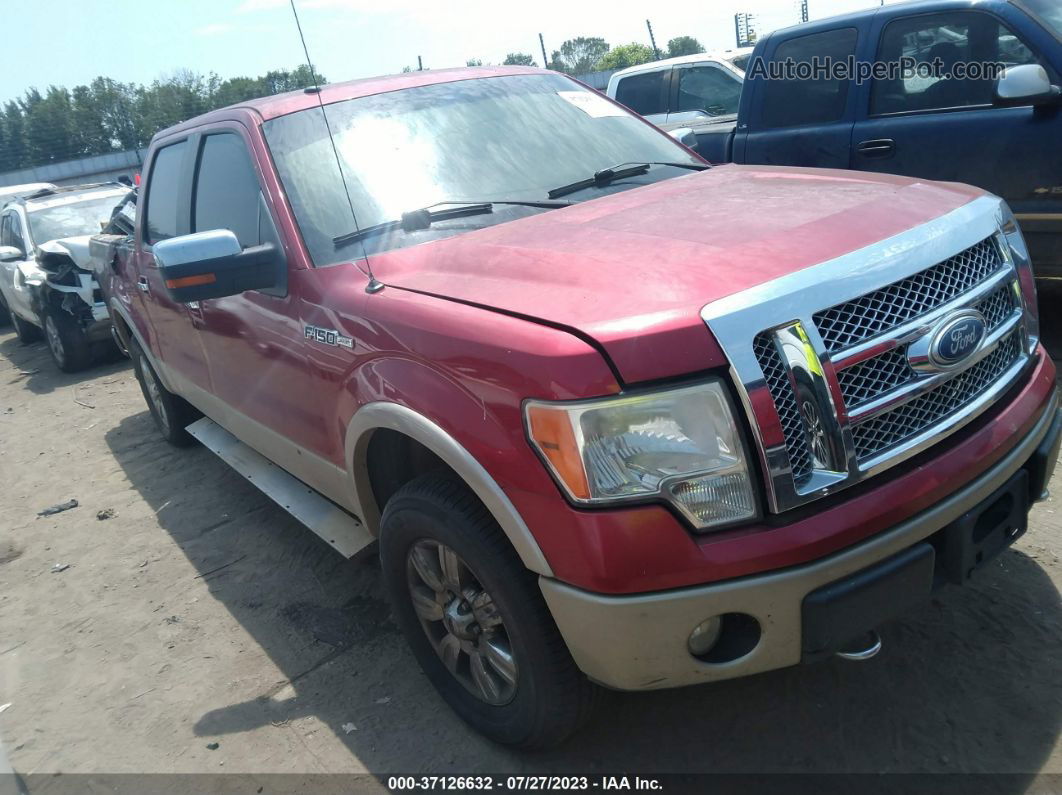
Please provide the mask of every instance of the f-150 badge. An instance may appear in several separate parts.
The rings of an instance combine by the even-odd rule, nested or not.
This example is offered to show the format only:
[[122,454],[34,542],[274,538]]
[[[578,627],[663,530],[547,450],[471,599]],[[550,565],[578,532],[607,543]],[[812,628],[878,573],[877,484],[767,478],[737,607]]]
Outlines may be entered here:
[[352,338],[339,334],[336,330],[317,327],[308,324],[304,326],[304,334],[305,338],[327,345],[353,349],[353,342]]

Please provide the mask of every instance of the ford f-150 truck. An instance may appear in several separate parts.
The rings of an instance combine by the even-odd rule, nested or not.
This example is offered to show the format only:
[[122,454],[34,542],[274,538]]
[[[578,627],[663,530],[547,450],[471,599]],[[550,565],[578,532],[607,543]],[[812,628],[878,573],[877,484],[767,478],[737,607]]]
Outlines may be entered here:
[[[697,126],[697,151],[710,161],[850,169],[973,184],[1004,198],[1014,211],[1026,237],[1038,275],[1062,275],[1062,39],[1062,3],[1057,0],[924,0],[890,5],[779,30],[760,40],[748,65],[736,121]],[[1001,78],[985,67],[1007,67]]]
[[161,132],[152,141],[131,239],[107,243],[108,300],[158,428],[174,444],[196,437],[346,556],[378,544],[385,586],[412,651],[443,698],[472,725],[497,741],[525,747],[560,742],[585,719],[601,686],[626,690],[665,688],[742,676],[838,654],[859,660],[881,648],[874,628],[926,600],[936,585],[962,582],[1020,535],[1055,466],[1060,432],[1054,368],[1040,343],[1035,290],[1026,246],[1006,202],[973,187],[840,171],[732,166],[713,168],[649,123],[564,75],[518,67],[423,72],[333,85],[222,109]]

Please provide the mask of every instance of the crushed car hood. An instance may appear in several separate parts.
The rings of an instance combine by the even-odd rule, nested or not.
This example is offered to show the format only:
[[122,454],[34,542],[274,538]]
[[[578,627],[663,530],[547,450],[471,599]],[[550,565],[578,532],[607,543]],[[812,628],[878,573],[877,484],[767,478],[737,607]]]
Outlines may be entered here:
[[984,194],[967,186],[917,181],[896,176],[825,170],[731,165],[672,179],[453,237],[370,257],[373,274],[383,284],[468,303],[569,329],[601,346],[627,383],[694,372],[723,364],[725,359],[700,317],[701,307],[715,300],[864,247],[934,219]]
[[92,271],[89,247],[90,235],[84,235],[52,240],[39,245],[38,249],[41,254],[42,259],[46,261],[48,257],[67,255],[80,269]]

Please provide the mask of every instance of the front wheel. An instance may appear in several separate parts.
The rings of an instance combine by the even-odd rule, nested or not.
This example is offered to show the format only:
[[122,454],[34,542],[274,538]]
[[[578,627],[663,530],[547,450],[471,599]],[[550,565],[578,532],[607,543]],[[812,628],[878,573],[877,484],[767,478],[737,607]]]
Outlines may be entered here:
[[135,373],[151,414],[160,432],[169,443],[178,447],[188,446],[195,441],[185,427],[202,415],[182,398],[170,392],[164,387],[151,364],[136,341],[132,340],[129,346],[130,357],[133,361]]
[[69,373],[77,372],[89,366],[92,361],[92,348],[77,318],[60,308],[48,307],[45,311],[43,319],[43,329],[49,352],[55,364],[61,371]]
[[426,675],[447,703],[479,732],[500,743],[526,748],[558,745],[578,729],[590,715],[599,692],[577,668],[543,600],[535,575],[526,570],[496,522],[464,484],[441,475],[424,475],[405,485],[387,503],[381,520],[380,551],[384,579],[399,624]]

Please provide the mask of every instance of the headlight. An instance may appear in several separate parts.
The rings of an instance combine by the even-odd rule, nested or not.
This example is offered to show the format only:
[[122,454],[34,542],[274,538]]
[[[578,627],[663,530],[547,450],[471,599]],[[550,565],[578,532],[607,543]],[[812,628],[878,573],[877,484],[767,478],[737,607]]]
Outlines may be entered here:
[[714,381],[699,385],[640,395],[571,403],[526,402],[525,409],[530,439],[569,498],[578,504],[604,504],[656,498],[672,503],[699,529],[715,528],[756,518],[757,510],[748,461],[731,405],[722,383]]
[[1039,341],[1038,302],[1034,275],[1030,255],[1024,238],[1014,215],[1005,201],[1001,200],[998,221],[1000,230],[998,240],[1004,256],[1015,265],[1019,278],[1025,311],[1026,328],[1030,354],[1034,351]]

